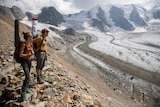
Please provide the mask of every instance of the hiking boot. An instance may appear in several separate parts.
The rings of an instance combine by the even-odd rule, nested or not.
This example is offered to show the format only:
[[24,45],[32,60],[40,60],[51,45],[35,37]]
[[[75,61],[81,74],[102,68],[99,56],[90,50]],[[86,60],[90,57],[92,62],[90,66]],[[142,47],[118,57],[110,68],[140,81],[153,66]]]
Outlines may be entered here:
[[21,96],[21,100],[24,101],[28,101],[27,96],[26,98],[26,93],[24,92],[22,92]]
[[38,84],[43,84],[44,82],[44,80],[40,77],[38,75],[37,80]]
[[26,93],[32,93],[32,92],[28,87],[26,90]]

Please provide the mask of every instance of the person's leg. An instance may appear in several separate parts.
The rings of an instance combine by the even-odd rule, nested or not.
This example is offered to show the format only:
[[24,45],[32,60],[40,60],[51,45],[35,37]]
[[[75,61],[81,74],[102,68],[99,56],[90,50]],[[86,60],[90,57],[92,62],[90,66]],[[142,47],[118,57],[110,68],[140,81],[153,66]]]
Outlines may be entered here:
[[41,76],[42,74],[42,69],[44,66],[44,55],[39,53],[37,53],[37,64],[36,68],[37,78],[37,82],[40,84],[44,83],[44,82]]
[[23,83],[22,90],[22,92],[26,92],[26,88],[28,87],[29,83],[29,70],[27,62],[24,62],[21,64],[25,74],[25,79]]
[[36,69],[37,75],[37,81],[39,84],[43,84],[44,82],[42,78],[41,77],[41,73],[42,71],[38,69]]
[[25,80],[23,82],[22,88],[22,92],[21,97],[23,101],[26,100],[27,100],[26,95],[25,96],[27,88],[29,84],[29,68],[27,62],[28,61],[23,61],[21,64],[25,74]]
[[[32,92],[29,87],[29,80],[28,78],[28,82],[26,90],[27,93],[32,93]],[[29,75],[30,75],[31,65],[31,61],[27,61],[29,71]]]
[[46,59],[46,55],[44,54],[42,54],[41,56],[42,62],[41,61],[41,66],[40,70],[41,68],[40,73],[41,78],[42,76],[42,69],[44,68]]

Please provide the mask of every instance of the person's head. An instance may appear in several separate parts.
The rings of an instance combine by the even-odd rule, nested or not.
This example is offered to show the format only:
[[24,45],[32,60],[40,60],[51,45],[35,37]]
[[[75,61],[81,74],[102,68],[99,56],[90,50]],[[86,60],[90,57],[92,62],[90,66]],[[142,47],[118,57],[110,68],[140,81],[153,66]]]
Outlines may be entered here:
[[30,32],[25,32],[27,33],[24,32],[22,33],[25,40],[32,39],[32,36]]
[[44,37],[48,36],[49,30],[46,28],[45,28],[41,30],[41,32]]

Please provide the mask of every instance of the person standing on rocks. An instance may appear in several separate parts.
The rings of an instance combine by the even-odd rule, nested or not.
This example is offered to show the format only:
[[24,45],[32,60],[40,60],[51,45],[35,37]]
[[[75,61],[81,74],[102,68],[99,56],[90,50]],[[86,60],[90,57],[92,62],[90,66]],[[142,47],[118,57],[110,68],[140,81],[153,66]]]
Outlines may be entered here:
[[29,80],[30,76],[31,64],[32,57],[34,54],[33,46],[32,41],[32,36],[30,32],[25,33],[23,32],[24,37],[25,41],[26,42],[22,42],[20,46],[20,49],[19,56],[22,58],[21,65],[24,71],[25,75],[25,79],[22,86],[22,92],[21,97],[22,101],[24,101],[28,100],[26,96],[26,93],[32,93],[32,92],[29,88]]
[[48,29],[45,28],[41,30],[42,35],[36,37],[36,39],[35,37],[33,41],[35,54],[37,62],[36,68],[37,78],[37,83],[42,84],[44,83],[44,80],[42,78],[42,69],[44,68],[45,62],[47,56],[46,55],[47,46],[46,37],[47,37],[49,32]]

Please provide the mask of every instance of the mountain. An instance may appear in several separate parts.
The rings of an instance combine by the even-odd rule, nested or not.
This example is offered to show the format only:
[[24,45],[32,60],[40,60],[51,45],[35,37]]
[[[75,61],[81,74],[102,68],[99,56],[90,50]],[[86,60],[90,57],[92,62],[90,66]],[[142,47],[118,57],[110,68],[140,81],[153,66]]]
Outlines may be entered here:
[[134,28],[132,24],[128,22],[128,20],[124,17],[124,13],[123,9],[113,6],[112,6],[110,10],[110,17],[115,24],[117,26],[125,30],[134,30]]
[[41,10],[43,11],[38,15],[38,18],[39,22],[46,23],[50,24],[58,26],[57,25],[63,22],[65,22],[62,15],[53,7],[45,7]]
[[21,20],[26,16],[27,16],[29,21],[30,19],[31,21],[32,17],[38,17],[39,22],[51,24],[56,26],[61,23],[66,21],[64,20],[62,15],[53,7],[46,7],[42,8],[42,10],[40,14],[34,14],[30,12],[25,12],[18,7],[17,6],[13,6],[12,8],[1,6],[0,7],[0,13],[7,17],[11,19],[16,19]]
[[21,20],[22,19],[25,17],[25,13],[23,11],[23,9],[22,11],[19,7],[15,6],[11,7],[13,8],[3,7],[5,6],[0,6],[0,13],[7,17],[11,19],[17,19]]
[[[144,20],[140,15],[138,12],[137,8],[133,5],[133,9],[130,15],[130,20],[134,22],[136,25],[141,26],[147,26],[147,24]],[[144,11],[145,13],[145,10]]]

